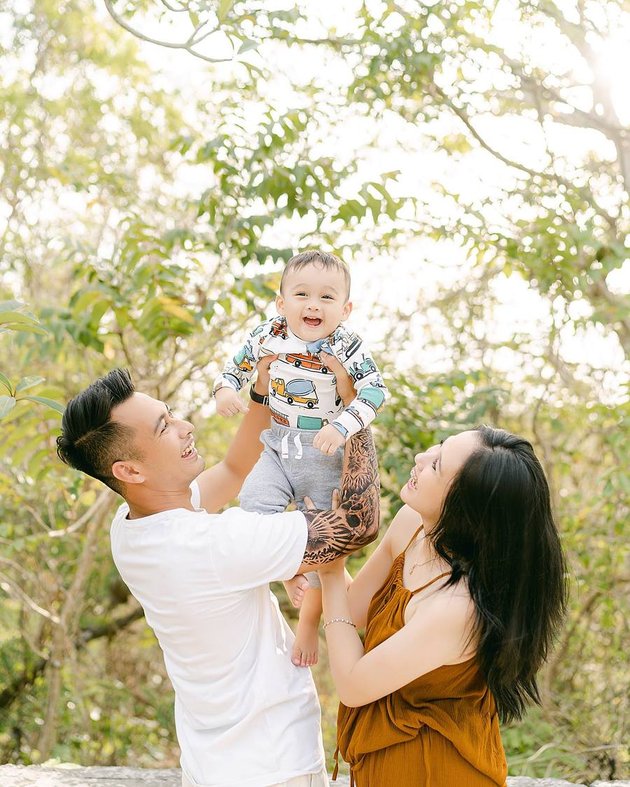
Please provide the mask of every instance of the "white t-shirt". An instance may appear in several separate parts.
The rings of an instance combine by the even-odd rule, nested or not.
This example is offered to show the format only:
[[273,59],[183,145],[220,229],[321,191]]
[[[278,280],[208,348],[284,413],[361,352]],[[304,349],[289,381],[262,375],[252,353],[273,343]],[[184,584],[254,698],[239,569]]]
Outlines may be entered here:
[[[169,510],[139,519],[128,520],[128,505],[121,505],[111,525],[112,554],[120,575],[145,610],[146,620],[156,634],[175,693],[175,718],[183,771],[192,784],[201,787],[263,787],[320,770],[324,765],[319,704],[309,669],[294,666],[289,659],[294,638],[267,583],[293,577],[303,559],[307,535],[306,518],[298,511],[265,516],[232,508],[221,514],[208,514],[203,510]],[[200,493],[196,481],[191,485],[193,506],[199,506]]]

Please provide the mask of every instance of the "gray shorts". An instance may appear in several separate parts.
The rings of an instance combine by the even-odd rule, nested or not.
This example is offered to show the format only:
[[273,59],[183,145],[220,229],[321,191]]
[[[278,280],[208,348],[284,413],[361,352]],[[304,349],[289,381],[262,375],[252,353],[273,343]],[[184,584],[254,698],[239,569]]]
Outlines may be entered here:
[[309,496],[319,510],[331,509],[333,491],[340,488],[343,459],[343,447],[339,448],[332,456],[325,455],[311,445],[318,431],[308,431],[286,427],[274,423],[270,429],[263,432],[261,438],[264,449],[257,463],[245,480],[239,497],[240,505],[244,510],[267,514],[283,512],[292,501],[301,510],[305,510],[304,497]]
[[[333,491],[340,488],[344,453],[342,446],[332,455],[325,455],[311,444],[318,431],[306,431],[282,426],[274,423],[270,429],[263,432],[261,438],[264,449],[258,461],[243,483],[239,499],[240,505],[244,510],[267,514],[282,512],[293,501],[299,510],[305,511],[304,497],[309,496],[318,510],[327,510],[331,508]],[[311,586],[319,587],[320,583],[316,573],[307,574]]]

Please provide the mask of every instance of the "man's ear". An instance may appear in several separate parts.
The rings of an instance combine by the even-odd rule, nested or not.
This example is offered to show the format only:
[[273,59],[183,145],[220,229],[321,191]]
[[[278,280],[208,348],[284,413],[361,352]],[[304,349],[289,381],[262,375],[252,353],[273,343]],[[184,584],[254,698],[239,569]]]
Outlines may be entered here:
[[281,293],[276,296],[276,298],[275,302],[277,311],[280,316],[285,316],[284,313],[284,299]]
[[344,308],[342,314],[342,320],[343,320],[347,319],[352,311],[353,306],[352,302],[348,301],[344,304]]
[[145,479],[144,475],[133,462],[127,461],[117,461],[112,466],[112,475],[117,479],[125,484],[136,484],[143,483]]

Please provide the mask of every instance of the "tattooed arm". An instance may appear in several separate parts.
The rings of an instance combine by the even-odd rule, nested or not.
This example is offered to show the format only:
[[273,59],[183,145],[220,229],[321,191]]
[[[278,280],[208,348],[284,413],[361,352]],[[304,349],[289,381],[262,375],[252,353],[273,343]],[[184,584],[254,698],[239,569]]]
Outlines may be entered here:
[[347,441],[345,449],[339,508],[327,511],[310,510],[305,513],[308,527],[308,536],[303,562],[297,573],[311,570],[352,552],[372,542],[377,537],[379,525],[379,501],[380,487],[376,455],[371,432],[368,427],[354,435]]

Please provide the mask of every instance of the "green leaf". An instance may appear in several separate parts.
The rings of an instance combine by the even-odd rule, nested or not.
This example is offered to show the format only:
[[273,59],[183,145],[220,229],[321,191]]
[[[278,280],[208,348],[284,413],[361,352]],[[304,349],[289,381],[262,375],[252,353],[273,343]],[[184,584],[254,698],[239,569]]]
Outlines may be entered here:
[[0,311],[0,324],[22,324],[37,325],[37,320],[33,317],[22,314],[12,310],[6,310],[4,311]]
[[15,390],[16,393],[27,389],[35,386],[39,384],[45,380],[45,378],[40,376],[29,376],[21,379],[18,383]]
[[217,15],[219,23],[223,23],[231,9],[234,4],[235,0],[219,0],[217,10]]
[[43,404],[49,407],[59,413],[63,415],[65,409],[63,405],[56,401],[46,397],[36,396],[30,395],[28,396],[21,397],[21,400],[27,400]]
[[11,393],[11,396],[14,392],[12,385],[10,381],[4,374],[0,372],[0,384],[4,385],[7,389],[10,395]]
[[9,323],[0,328],[0,334],[9,331],[16,331],[32,333],[40,335],[47,335],[48,332],[36,324]]
[[237,52],[237,56],[251,50],[258,48],[258,42],[250,39],[245,39],[241,44]]
[[16,399],[12,396],[4,396],[0,396],[0,418],[5,417],[15,407],[16,403]]

